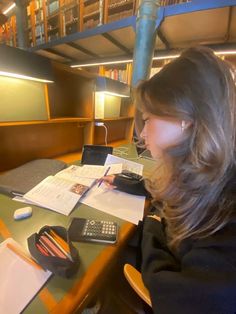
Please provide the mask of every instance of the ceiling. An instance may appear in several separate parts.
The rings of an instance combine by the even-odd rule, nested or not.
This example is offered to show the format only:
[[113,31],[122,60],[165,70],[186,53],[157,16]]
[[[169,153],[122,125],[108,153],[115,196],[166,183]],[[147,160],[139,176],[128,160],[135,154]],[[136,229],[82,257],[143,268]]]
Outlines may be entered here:
[[[216,48],[220,45],[229,46],[236,46],[236,0],[231,0],[232,6],[223,6],[216,9],[216,5],[209,9],[203,9],[195,11],[191,3],[171,7],[180,7],[182,10],[181,14],[165,9],[165,17],[159,27],[155,48],[157,53],[181,49],[199,44],[212,46],[212,48]],[[99,62],[112,59],[127,59],[132,58],[135,42],[135,36],[136,16],[131,17],[79,33],[75,33],[71,35],[61,38],[49,43],[40,45],[30,49],[30,50],[54,60],[65,63],[76,64]]]

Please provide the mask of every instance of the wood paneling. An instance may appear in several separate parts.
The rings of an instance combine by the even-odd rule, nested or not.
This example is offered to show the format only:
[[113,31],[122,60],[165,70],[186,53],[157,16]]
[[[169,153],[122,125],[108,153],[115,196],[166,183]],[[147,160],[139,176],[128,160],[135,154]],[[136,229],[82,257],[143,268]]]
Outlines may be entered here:
[[93,97],[94,83],[91,79],[82,77],[78,74],[70,71],[66,71],[60,67],[54,67],[54,71],[55,83],[48,85],[49,91],[50,114],[51,118],[66,117],[83,117],[92,118],[93,114]]
[[77,123],[63,123],[59,124],[26,125],[16,126],[8,126],[0,128],[0,139],[1,143],[0,148],[0,171],[4,171],[16,167],[34,159],[41,158],[51,158],[56,156],[74,152],[81,150],[83,143],[83,129],[85,124],[82,126]]

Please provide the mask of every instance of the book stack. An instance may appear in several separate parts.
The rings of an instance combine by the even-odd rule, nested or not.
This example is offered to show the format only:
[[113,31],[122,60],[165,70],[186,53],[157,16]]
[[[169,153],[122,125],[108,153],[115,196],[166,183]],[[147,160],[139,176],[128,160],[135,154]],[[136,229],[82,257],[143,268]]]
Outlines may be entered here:
[[182,3],[191,2],[191,0],[161,0],[160,5],[163,6],[173,5]]
[[53,1],[51,1],[48,6],[48,14],[50,15],[52,14],[59,9],[59,1],[57,0]]
[[112,79],[117,80],[126,84],[130,84],[130,80],[129,71],[128,69],[118,69],[114,68],[116,69],[109,69],[104,71],[104,76],[105,76]]
[[131,9],[127,10],[121,11],[117,13],[111,14],[108,16],[108,21],[109,23],[115,21],[120,20],[133,15],[133,9]]
[[98,11],[99,11],[99,1],[95,2],[95,3],[84,6],[84,16],[94,13]]

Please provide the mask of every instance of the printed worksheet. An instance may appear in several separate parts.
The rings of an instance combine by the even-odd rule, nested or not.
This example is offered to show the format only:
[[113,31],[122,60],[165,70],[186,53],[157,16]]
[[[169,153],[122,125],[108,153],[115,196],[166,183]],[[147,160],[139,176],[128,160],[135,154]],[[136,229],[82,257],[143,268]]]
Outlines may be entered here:
[[73,165],[61,171],[54,176],[60,177],[65,179],[69,179],[74,181],[79,180],[82,178],[95,179],[99,179],[105,175],[109,167],[108,175],[121,173],[122,171],[122,163],[114,163],[114,164],[107,166],[87,165],[79,166]]
[[108,153],[105,164],[106,166],[110,165],[117,164],[121,163],[122,165],[122,170],[127,170],[131,172],[135,173],[139,175],[142,175],[143,173],[143,166],[142,164],[119,157],[109,154]]

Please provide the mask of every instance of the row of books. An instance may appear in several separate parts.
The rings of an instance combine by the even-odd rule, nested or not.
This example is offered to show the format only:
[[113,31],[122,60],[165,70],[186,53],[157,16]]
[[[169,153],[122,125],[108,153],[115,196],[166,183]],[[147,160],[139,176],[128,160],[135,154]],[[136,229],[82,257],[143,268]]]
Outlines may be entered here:
[[105,76],[112,79],[121,81],[122,82],[128,84],[130,84],[131,75],[130,71],[126,69],[127,70],[115,69],[104,70],[104,76]]
[[119,0],[121,1],[114,0],[110,0],[109,3],[108,7],[111,9],[112,8],[120,7],[121,6],[129,3],[133,3],[135,1],[131,0]]
[[165,6],[178,4],[182,3],[191,2],[191,0],[161,0],[160,3],[161,6]]
[[99,22],[98,18],[92,18],[84,22],[83,27],[84,30],[96,27],[97,26]]
[[84,16],[95,12],[99,11],[99,1],[96,2],[86,6],[84,6],[83,12]]
[[61,0],[61,6],[65,6],[69,5],[73,3],[76,3],[76,0]]
[[133,13],[133,9],[129,10],[127,10],[119,12],[120,13],[110,14],[108,17],[108,23],[115,21],[131,16]]

